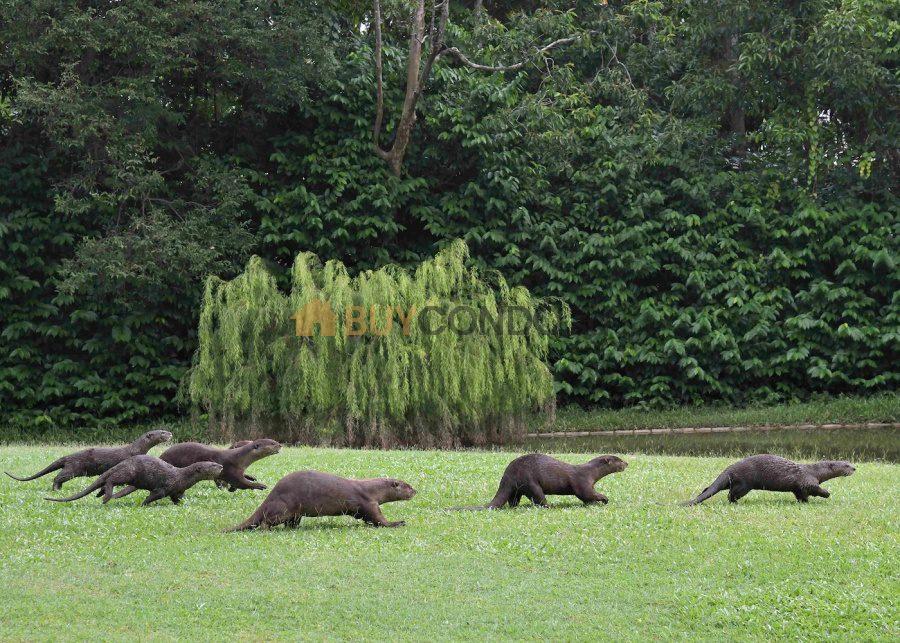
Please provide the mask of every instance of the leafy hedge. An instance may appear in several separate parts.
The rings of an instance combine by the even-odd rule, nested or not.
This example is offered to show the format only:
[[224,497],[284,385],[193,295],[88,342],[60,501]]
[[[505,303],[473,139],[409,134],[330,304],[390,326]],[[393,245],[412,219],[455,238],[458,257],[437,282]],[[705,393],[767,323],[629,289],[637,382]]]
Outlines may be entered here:
[[[895,44],[896,3],[873,0],[756,3],[638,2],[583,3],[565,13],[554,2],[489,4],[491,16],[473,17],[461,3],[453,3],[449,43],[488,63],[508,62],[533,51],[533,44],[580,32],[582,39],[514,72],[488,75],[439,58],[422,100],[403,175],[395,177],[372,152],[373,74],[366,10],[357,4],[270,3],[268,17],[244,3],[195,0],[134,5],[16,0],[0,7],[0,218],[0,422],[36,427],[139,420],[184,413],[175,395],[197,347],[196,331],[205,275],[231,279],[254,253],[285,288],[291,262],[301,251],[343,261],[352,272],[393,262],[413,267],[458,237],[468,242],[474,267],[498,269],[509,283],[570,304],[573,332],[554,341],[549,354],[557,388],[565,400],[613,406],[803,398],[812,395],[897,390],[900,379],[900,203],[895,193],[900,167]],[[385,102],[390,122],[402,99],[407,29],[404,3],[385,3]]]

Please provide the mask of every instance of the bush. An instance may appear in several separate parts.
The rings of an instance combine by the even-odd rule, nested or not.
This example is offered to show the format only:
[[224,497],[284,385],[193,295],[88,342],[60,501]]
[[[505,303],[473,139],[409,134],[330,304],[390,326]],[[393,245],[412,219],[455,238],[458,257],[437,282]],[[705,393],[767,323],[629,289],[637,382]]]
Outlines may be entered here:
[[313,253],[301,253],[293,264],[290,295],[280,292],[275,277],[257,256],[250,260],[244,273],[228,282],[213,277],[207,283],[199,324],[199,349],[189,381],[190,398],[210,414],[212,435],[221,439],[258,432],[284,440],[359,446],[450,446],[495,443],[521,436],[530,415],[548,412],[553,406],[553,379],[545,361],[549,346],[548,330],[569,324],[568,309],[534,297],[523,287],[509,287],[500,274],[467,267],[468,249],[458,240],[410,272],[393,265],[351,277],[342,262],[330,261],[323,266]]

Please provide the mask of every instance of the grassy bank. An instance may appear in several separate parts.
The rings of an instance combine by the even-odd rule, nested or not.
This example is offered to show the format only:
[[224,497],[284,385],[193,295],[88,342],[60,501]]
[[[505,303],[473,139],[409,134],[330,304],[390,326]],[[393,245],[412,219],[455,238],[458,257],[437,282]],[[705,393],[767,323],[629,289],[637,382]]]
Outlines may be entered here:
[[717,406],[701,407],[683,407],[659,410],[631,408],[616,410],[602,409],[588,410],[572,405],[562,407],[557,414],[556,422],[541,431],[594,431],[626,429],[778,425],[883,422],[900,422],[900,393],[892,393],[868,397],[850,397],[828,398],[816,401],[742,407]]
[[[686,407],[662,410],[650,410],[633,408],[617,410],[586,410],[573,405],[560,407],[555,424],[532,428],[537,431],[593,431],[644,428],[672,428],[714,426],[747,426],[773,424],[900,422],[900,394],[894,393],[865,398],[853,397],[829,398],[820,401],[769,406],[735,407]],[[4,427],[0,433],[0,444],[61,444],[130,441],[153,424],[137,426],[101,426],[69,428],[48,427],[23,429]],[[175,434],[176,441],[200,440],[209,441],[206,423],[200,421],[192,422],[187,419],[176,419],[165,422]]]
[[[65,506],[44,501],[50,479],[24,483],[0,479],[0,610],[0,639],[96,639],[98,631],[106,638],[362,639],[590,638],[663,639],[688,636],[711,639],[829,638],[896,639],[900,634],[896,589],[900,524],[891,491],[900,485],[900,465],[861,463],[855,476],[829,481],[832,498],[799,505],[789,494],[753,493],[733,507],[722,494],[699,508],[677,505],[710,482],[729,460],[632,455],[628,470],[603,480],[596,487],[612,499],[607,507],[584,507],[563,498],[550,498],[557,507],[546,511],[529,507],[496,512],[446,512],[444,508],[489,500],[510,454],[481,452],[362,451],[292,448],[254,465],[250,473],[270,484],[289,471],[312,467],[354,477],[389,475],[404,478],[420,490],[412,501],[384,506],[388,519],[406,519],[407,528],[376,531],[348,518],[307,520],[299,529],[224,535],[221,530],[244,519],[265,496],[266,491],[229,494],[206,482],[189,492],[182,506],[138,507],[143,492],[104,507],[92,497]],[[64,452],[63,447],[0,447],[3,468],[22,473],[34,471]],[[89,481],[80,478],[63,489],[72,492]],[[584,461],[584,455],[568,455],[568,461]]]

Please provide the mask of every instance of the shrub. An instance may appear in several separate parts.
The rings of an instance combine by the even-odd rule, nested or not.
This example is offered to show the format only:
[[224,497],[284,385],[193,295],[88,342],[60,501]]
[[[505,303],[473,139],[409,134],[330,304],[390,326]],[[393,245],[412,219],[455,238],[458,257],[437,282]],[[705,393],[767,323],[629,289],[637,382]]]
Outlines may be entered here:
[[[523,287],[509,287],[499,273],[467,267],[468,248],[457,240],[410,272],[394,265],[352,276],[338,260],[322,264],[313,253],[298,254],[292,269],[290,294],[284,294],[262,260],[254,256],[243,274],[228,282],[212,277],[207,282],[199,323],[199,349],[189,379],[190,399],[209,413],[214,437],[228,438],[240,431],[305,442],[384,447],[394,445],[449,446],[495,443],[522,435],[528,419],[552,411],[554,380],[546,363],[550,330],[569,325],[568,307],[534,297]],[[320,323],[311,323],[315,312]]]

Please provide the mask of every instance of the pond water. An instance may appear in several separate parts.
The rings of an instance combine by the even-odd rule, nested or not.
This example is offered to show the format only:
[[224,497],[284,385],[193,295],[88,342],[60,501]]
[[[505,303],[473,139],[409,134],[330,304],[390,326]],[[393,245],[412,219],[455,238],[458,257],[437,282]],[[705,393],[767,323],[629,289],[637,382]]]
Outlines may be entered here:
[[515,449],[543,452],[628,453],[643,453],[700,456],[745,456],[760,453],[771,453],[798,460],[842,459],[854,461],[877,460],[900,463],[900,428],[884,427],[878,428],[812,430],[783,429],[768,431],[748,431],[744,432],[655,435],[617,435],[613,436],[595,435],[583,437],[528,438]]

